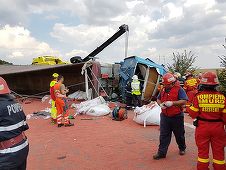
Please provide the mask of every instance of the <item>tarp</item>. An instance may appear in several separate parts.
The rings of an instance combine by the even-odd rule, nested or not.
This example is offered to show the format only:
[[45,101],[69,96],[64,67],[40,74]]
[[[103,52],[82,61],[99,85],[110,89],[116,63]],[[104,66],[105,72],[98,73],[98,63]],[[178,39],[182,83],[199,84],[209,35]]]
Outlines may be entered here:
[[166,72],[166,70],[163,65],[160,65],[154,62],[150,59],[149,58],[145,59],[137,56],[133,56],[131,57],[125,58],[123,62],[119,63],[121,64],[120,70],[119,68],[120,82],[120,90],[122,94],[122,97],[125,98],[125,88],[128,81],[131,81],[132,77],[134,74],[136,70],[137,64],[142,64],[146,66],[151,68],[155,68],[158,74],[161,75],[165,74]]

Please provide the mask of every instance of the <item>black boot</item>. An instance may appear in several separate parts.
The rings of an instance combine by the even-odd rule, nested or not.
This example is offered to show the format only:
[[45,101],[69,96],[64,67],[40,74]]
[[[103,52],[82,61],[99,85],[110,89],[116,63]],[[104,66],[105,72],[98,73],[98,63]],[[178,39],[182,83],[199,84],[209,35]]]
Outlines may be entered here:
[[63,124],[58,124],[58,128],[59,127],[63,126]]
[[180,150],[179,153],[179,155],[183,156],[183,154],[184,156],[186,151],[185,150]]
[[153,154],[153,159],[158,160],[164,158],[166,158],[166,155],[162,155],[158,153],[154,155]]
[[63,125],[66,126],[64,127],[74,126],[74,123],[70,123],[68,124]]

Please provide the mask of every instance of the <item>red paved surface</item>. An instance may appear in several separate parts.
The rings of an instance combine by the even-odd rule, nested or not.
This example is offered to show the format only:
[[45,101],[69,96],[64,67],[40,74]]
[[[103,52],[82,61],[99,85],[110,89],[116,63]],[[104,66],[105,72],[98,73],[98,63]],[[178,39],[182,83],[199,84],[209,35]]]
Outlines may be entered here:
[[[30,143],[30,150],[28,160],[28,170],[101,170],[103,169],[114,170],[192,170],[196,169],[196,157],[197,153],[194,138],[194,129],[186,127],[186,135],[187,151],[186,155],[182,156],[179,155],[176,143],[173,136],[166,159],[160,160],[153,160],[152,157],[156,152],[159,144],[159,126],[147,126],[146,128],[133,122],[133,112],[129,112],[129,119],[122,121],[113,121],[109,116],[101,117],[91,120],[82,120],[80,119],[90,117],[86,115],[79,115],[72,121],[76,125],[73,127],[64,127],[58,128],[54,125],[50,125],[50,120],[38,119],[33,119],[27,120],[30,128],[26,133]],[[48,106],[47,104],[43,104],[38,101],[32,100],[32,102],[28,104],[23,104],[25,113],[27,114],[38,111]],[[191,123],[191,119],[186,116],[186,122]],[[75,112],[71,108],[71,113]]]

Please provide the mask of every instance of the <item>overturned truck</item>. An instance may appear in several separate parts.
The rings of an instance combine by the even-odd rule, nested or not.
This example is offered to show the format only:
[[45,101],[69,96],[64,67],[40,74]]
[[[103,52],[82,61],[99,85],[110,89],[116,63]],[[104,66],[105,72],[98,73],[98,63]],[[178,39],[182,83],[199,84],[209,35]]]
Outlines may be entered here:
[[142,57],[133,56],[125,59],[124,60],[121,64],[119,71],[120,78],[120,82],[119,86],[121,93],[123,99],[125,99],[125,95],[126,91],[125,88],[127,83],[132,81],[132,76],[137,74],[139,79],[143,85],[142,96],[142,100],[147,102],[153,99],[157,92],[159,81],[161,76],[166,73],[166,70],[163,65],[161,65],[157,64],[148,58],[146,59],[140,58]]

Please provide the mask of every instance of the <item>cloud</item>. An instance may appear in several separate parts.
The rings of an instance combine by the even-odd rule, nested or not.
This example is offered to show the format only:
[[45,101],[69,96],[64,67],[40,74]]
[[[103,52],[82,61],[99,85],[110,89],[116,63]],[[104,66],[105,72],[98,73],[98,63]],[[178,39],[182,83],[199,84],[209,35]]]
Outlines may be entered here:
[[[183,9],[181,14],[177,17],[173,18],[169,17],[171,15],[163,14],[168,18],[165,18],[156,23],[156,30],[148,32],[149,36],[150,44],[151,45],[155,46],[160,55],[166,56],[166,62],[170,62],[170,53],[175,52],[183,52],[184,49],[190,50],[198,55],[197,60],[195,64],[203,67],[219,67],[220,62],[217,56],[225,52],[222,48],[221,45],[225,36],[224,31],[226,27],[226,21],[224,17],[226,13],[223,6],[218,4],[213,1],[187,1],[181,9]],[[210,58],[207,62],[206,58]],[[167,4],[166,7],[170,7]]]
[[86,51],[75,49],[74,49],[71,51],[66,53],[65,56],[65,60],[66,58],[68,62],[69,61],[71,57],[78,56],[82,57],[83,59],[85,55],[86,57],[88,54],[88,52]]
[[31,15],[41,15],[41,14],[60,18],[63,13],[68,12],[72,16],[78,17],[82,22],[91,25],[103,25],[109,23],[111,19],[117,16],[124,14],[127,9],[126,1],[120,0],[109,1],[101,0],[91,0],[93,1],[87,0],[67,0],[67,3],[63,0],[38,0],[40,1],[32,0],[28,0],[30,1],[24,0],[19,1],[7,0],[2,0],[0,8],[0,19],[1,17],[0,24],[2,25],[9,24],[14,26],[20,24],[24,25],[24,24],[28,25],[31,21]]
[[[171,62],[173,52],[182,52],[186,49],[187,51],[191,50],[199,56],[195,64],[204,67],[216,67],[221,64],[215,56],[221,55],[225,52],[221,45],[224,41],[226,24],[226,2],[222,0],[175,0],[171,1],[165,0],[117,0],[113,1],[97,0],[69,0],[66,2],[63,0],[42,0],[38,1],[32,0],[23,0],[19,1],[7,0],[2,0],[0,8],[0,25],[2,26],[1,33],[4,29],[4,26],[8,24],[8,32],[3,34],[7,37],[10,47],[5,44],[1,44],[2,40],[0,40],[1,47],[5,47],[0,52],[6,56],[20,57],[48,53],[61,53],[66,60],[75,55],[80,55],[83,57],[90,53],[115,33],[120,25],[125,24],[129,25],[129,37],[128,56],[133,55],[137,55],[145,58],[150,56],[155,61]],[[123,35],[97,55],[102,61],[110,62],[123,60],[125,51],[125,35]],[[42,28],[49,26],[54,27],[38,30],[36,27],[35,34],[30,26],[35,22],[38,26],[41,17],[48,20],[49,24],[42,25]],[[9,29],[14,29],[15,35]],[[41,31],[51,30],[51,32],[41,32]],[[45,35],[45,41],[40,39]],[[50,47],[58,48],[56,51]],[[208,56],[210,60],[206,60]]]
[[[71,57],[75,55],[79,55],[83,57],[84,57],[90,53],[103,43],[115,33],[118,29],[116,26],[112,27],[108,26],[93,26],[91,27],[87,25],[71,26],[67,26],[63,24],[55,24],[53,31],[51,34],[53,37],[62,42],[73,49],[68,53],[67,51],[67,56],[71,55]],[[116,56],[119,52],[124,47],[123,40],[123,36],[117,39],[118,43],[114,42],[103,50],[104,51],[100,53],[102,57],[106,54],[106,56],[110,54],[110,56],[106,58],[111,58],[110,62],[111,60],[112,62],[115,58],[110,57],[112,56]],[[114,53],[113,55],[112,51],[113,48],[115,48]],[[107,51],[108,53],[109,54],[104,53]]]
[[54,20],[59,19],[59,17],[55,15],[49,15],[44,17],[46,18],[44,19],[50,20]]
[[119,0],[110,1],[102,0],[91,0],[93,1],[88,0],[84,0],[84,5],[85,5],[87,9],[85,19],[87,24],[88,23],[94,24],[96,25],[109,23],[110,19],[117,16],[124,14],[127,9],[127,7],[125,1]]
[[53,50],[48,44],[44,42],[40,42],[34,38],[30,35],[30,31],[24,28],[19,26],[13,27],[6,25],[0,29],[0,38],[1,36],[0,43],[0,49],[5,49],[0,51],[0,53],[1,59],[5,60],[9,62],[16,63],[19,61],[20,64],[31,64],[33,58],[34,58],[41,55],[59,55],[59,51]]
[[27,17],[26,14],[27,14],[26,10],[26,6],[24,6],[24,4],[18,1],[6,0],[1,0],[0,11],[0,16],[1,20],[0,21],[0,25],[10,24],[11,25],[23,24],[24,23],[27,21]]
[[0,11],[0,16],[1,20],[0,21],[0,25],[6,25],[8,24],[13,26],[20,25],[28,25],[29,22],[32,22],[31,17],[32,14],[43,14],[43,13],[59,11],[63,10],[69,10],[65,4],[69,3],[69,4],[73,6],[73,0],[67,0],[67,3],[63,0],[38,0],[40,1],[32,0],[22,0],[18,1],[10,0],[1,0]]

